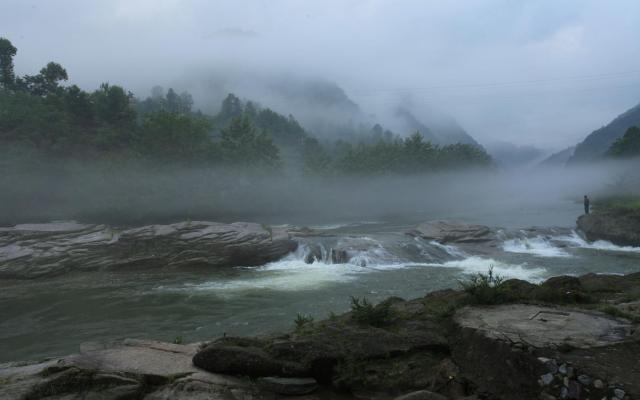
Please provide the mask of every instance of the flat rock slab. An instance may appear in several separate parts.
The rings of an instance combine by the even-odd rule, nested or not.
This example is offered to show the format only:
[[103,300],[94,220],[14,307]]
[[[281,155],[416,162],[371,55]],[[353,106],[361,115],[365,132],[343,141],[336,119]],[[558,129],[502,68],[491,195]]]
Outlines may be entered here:
[[228,266],[254,266],[277,260],[297,248],[297,243],[285,230],[268,228],[260,224],[240,222],[229,224],[204,221],[189,221],[165,225],[153,225],[123,230],[101,225],[84,225],[73,223],[29,224],[0,229],[0,279],[29,279],[54,275],[75,271],[100,270],[110,268],[194,268]]
[[631,338],[632,324],[626,320],[613,318],[603,313],[569,309],[517,304],[492,307],[466,307],[458,311],[455,317],[456,323],[463,327],[476,329],[483,332],[487,337],[540,348],[567,345],[577,348],[587,348],[610,345],[623,342]]
[[482,225],[474,225],[456,221],[440,220],[424,222],[406,234],[428,240],[434,240],[440,243],[479,243],[492,241],[496,238],[495,234],[489,227]]

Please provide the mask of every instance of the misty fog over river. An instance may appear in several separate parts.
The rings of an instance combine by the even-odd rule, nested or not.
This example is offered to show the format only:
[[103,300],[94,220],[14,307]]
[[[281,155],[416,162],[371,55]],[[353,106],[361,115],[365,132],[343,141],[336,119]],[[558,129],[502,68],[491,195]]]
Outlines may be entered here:
[[[74,273],[43,279],[0,282],[0,361],[40,358],[77,352],[80,344],[128,338],[149,338],[171,341],[178,337],[187,342],[213,339],[225,334],[252,335],[289,330],[298,312],[320,319],[349,309],[351,295],[378,301],[390,296],[413,298],[437,289],[456,288],[468,274],[485,272],[491,267],[502,277],[524,279],[534,282],[559,274],[577,275],[590,272],[625,273],[640,271],[640,248],[619,247],[606,242],[587,243],[574,232],[575,220],[582,212],[581,195],[612,189],[607,184],[627,171],[624,165],[603,165],[577,170],[530,170],[521,172],[461,173],[379,180],[353,180],[329,183],[278,178],[257,179],[227,196],[198,184],[201,173],[177,173],[179,178],[162,176],[165,191],[148,194],[146,208],[137,202],[135,190],[136,175],[96,181],[95,187],[71,182],[68,188],[59,181],[49,194],[53,198],[71,199],[68,190],[73,187],[75,203],[52,201],[42,206],[52,221],[56,216],[69,217],[67,209],[90,210],[94,222],[112,215],[100,208],[130,189],[129,215],[143,214],[169,222],[190,218],[216,217],[216,210],[232,218],[275,225],[306,225],[318,233],[308,241],[326,251],[343,241],[360,240],[370,245],[347,264],[333,264],[326,259],[309,264],[303,262],[309,243],[301,243],[297,251],[280,260],[258,267],[209,268],[194,271],[141,269]],[[464,250],[406,236],[406,232],[422,222],[435,219],[453,219],[503,228],[502,244],[491,252]],[[146,186],[162,178],[144,174]],[[156,206],[170,211],[164,216],[152,213]],[[190,204],[192,215],[178,212]],[[536,226],[542,229],[528,233],[521,229]],[[38,215],[24,216],[24,221],[33,222]],[[169,186],[168,182],[181,183],[186,186]],[[3,219],[17,218],[6,212]],[[5,192],[4,205],[11,200]],[[185,189],[183,197],[174,195]],[[89,179],[79,174],[74,179]],[[92,201],[83,202],[93,193]]]

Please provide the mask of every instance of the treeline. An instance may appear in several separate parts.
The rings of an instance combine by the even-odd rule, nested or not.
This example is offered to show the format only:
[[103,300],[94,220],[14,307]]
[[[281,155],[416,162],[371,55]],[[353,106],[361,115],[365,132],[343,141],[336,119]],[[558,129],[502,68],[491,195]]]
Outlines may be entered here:
[[416,173],[448,168],[491,165],[491,159],[482,148],[461,144],[440,147],[425,141],[418,132],[405,140],[378,125],[374,126],[368,140],[322,142],[310,134],[290,115],[286,117],[251,101],[244,102],[231,93],[225,98],[218,113],[208,115],[193,109],[193,97],[187,92],[178,93],[172,89],[153,88],[151,95],[142,101],[122,87],[105,83],[93,92],[87,92],[75,85],[62,85],[68,78],[67,71],[59,64],[50,61],[37,75],[15,76],[12,62],[17,50],[9,40],[0,38],[0,144],[34,148],[54,157],[85,159],[139,159],[162,165],[182,164],[195,165],[221,165],[270,171],[279,169],[286,165],[312,175],[332,176],[346,174]]

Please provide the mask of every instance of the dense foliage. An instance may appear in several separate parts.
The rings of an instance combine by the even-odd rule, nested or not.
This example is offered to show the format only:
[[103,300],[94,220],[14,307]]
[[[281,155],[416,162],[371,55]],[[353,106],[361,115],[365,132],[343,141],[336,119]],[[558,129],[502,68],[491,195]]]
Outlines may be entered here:
[[608,155],[615,158],[628,158],[640,156],[640,128],[634,126],[630,128],[625,132],[624,136],[616,140],[611,146],[608,151]]
[[250,101],[244,102],[232,93],[223,100],[219,113],[211,117],[193,109],[194,100],[189,93],[154,87],[149,97],[141,101],[122,87],[105,83],[93,92],[86,92],[75,85],[63,86],[62,82],[68,80],[67,71],[59,64],[50,61],[37,75],[14,76],[13,60],[18,50],[6,39],[0,38],[0,144],[31,148],[58,157],[79,159],[120,158],[147,160],[160,165],[185,164],[222,165],[263,170],[274,170],[286,165],[309,175],[329,176],[344,174],[419,173],[447,168],[491,165],[491,159],[481,148],[472,145],[458,144],[439,147],[430,143],[418,132],[404,140],[377,124],[370,130],[368,136],[346,141],[322,142],[307,132],[291,114],[287,117]]
[[418,173],[441,169],[474,166],[488,166],[492,163],[490,156],[480,148],[466,144],[458,144],[442,146],[434,145],[424,139],[421,133],[417,132],[407,138],[390,141],[381,140],[373,144],[361,144],[350,150],[338,163],[338,169],[343,172],[360,174],[365,173]]

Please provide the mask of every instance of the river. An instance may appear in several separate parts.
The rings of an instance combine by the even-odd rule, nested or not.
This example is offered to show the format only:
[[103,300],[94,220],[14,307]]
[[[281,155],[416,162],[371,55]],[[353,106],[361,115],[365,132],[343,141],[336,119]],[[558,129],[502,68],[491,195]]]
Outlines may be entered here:
[[[581,206],[573,201],[565,200],[526,209],[501,205],[479,211],[470,206],[467,212],[417,212],[413,215],[379,217],[375,220],[319,221],[304,221],[322,235],[316,242],[327,249],[340,240],[362,241],[369,244],[360,257],[347,264],[333,264],[325,260],[307,264],[303,261],[309,244],[302,244],[297,251],[281,260],[261,266],[214,269],[195,272],[146,270],[73,273],[51,278],[25,281],[0,281],[0,361],[33,360],[77,352],[81,343],[108,341],[124,338],[147,338],[171,341],[178,339],[187,342],[212,339],[224,335],[248,335],[265,334],[290,329],[298,312],[318,319],[349,310],[351,296],[366,297],[374,302],[390,296],[413,298],[438,289],[459,287],[459,282],[472,273],[486,272],[490,267],[504,278],[517,278],[537,282],[549,277],[563,274],[578,275],[590,272],[623,274],[640,271],[640,248],[624,248],[604,242],[587,243],[572,231]],[[490,254],[478,254],[411,238],[404,233],[420,222],[434,218],[451,218],[505,228],[506,235],[501,246]],[[545,234],[520,234],[519,229],[535,225],[546,227]],[[264,219],[273,224],[289,222],[274,218]]]

